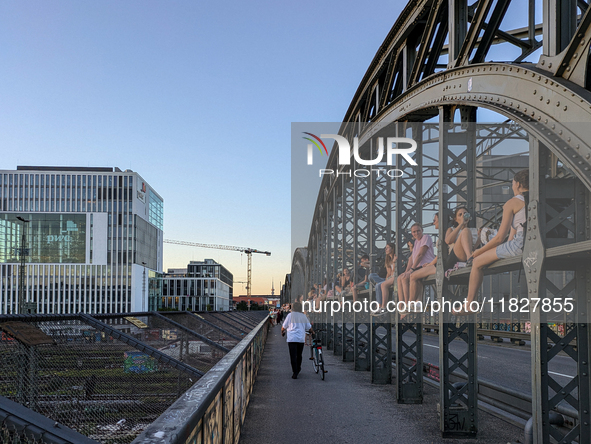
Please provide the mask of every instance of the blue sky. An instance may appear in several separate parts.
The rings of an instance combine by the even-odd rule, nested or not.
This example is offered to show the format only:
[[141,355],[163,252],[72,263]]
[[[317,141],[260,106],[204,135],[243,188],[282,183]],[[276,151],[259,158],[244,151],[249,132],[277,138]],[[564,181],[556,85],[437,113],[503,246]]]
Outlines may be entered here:
[[[278,2],[274,1],[80,1],[25,0],[0,2],[0,147],[2,168],[10,169],[22,165],[115,166],[137,170],[165,199],[164,238],[252,247],[273,252],[271,257],[253,255],[253,294],[268,294],[274,278],[276,290],[291,266],[290,205],[290,122],[341,121],[352,97],[373,56],[406,3],[402,1],[357,2],[329,1]],[[188,261],[213,258],[225,264],[238,280],[246,280],[246,257],[238,253],[165,245],[164,268],[185,266]],[[235,285],[235,294],[246,294],[242,284]]]

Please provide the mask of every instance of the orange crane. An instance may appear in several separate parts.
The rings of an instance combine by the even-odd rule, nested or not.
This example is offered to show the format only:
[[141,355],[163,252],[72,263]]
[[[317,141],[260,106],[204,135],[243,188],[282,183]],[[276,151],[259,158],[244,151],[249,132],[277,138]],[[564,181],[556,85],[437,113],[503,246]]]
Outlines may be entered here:
[[224,250],[237,251],[247,254],[248,259],[247,280],[247,296],[250,297],[251,295],[251,285],[252,263],[252,253],[259,253],[267,255],[265,256],[270,256],[272,252],[258,250],[253,248],[230,246],[215,244],[207,244],[190,242],[166,239],[164,239],[164,243],[196,247],[216,249]]

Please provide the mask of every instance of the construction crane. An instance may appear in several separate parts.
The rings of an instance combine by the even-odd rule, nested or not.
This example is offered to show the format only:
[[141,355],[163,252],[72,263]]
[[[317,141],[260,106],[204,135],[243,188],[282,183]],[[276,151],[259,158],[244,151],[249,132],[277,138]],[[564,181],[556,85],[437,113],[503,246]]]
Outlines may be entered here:
[[264,254],[270,256],[272,252],[265,251],[261,251],[256,249],[243,247],[230,246],[214,244],[206,244],[182,241],[172,240],[168,239],[164,239],[164,243],[205,248],[217,249],[222,250],[238,251],[247,254],[248,261],[247,278],[247,296],[250,297],[251,295],[251,285],[252,263],[252,253],[257,253]]

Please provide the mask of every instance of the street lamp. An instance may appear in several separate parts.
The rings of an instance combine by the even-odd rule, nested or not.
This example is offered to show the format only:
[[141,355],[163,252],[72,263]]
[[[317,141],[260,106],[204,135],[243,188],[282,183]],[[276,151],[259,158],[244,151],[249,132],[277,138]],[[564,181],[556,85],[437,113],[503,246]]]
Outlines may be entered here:
[[[26,244],[26,223],[31,222],[20,216],[17,216],[17,219],[22,222],[22,230],[21,245],[19,249],[18,249],[20,256],[19,283],[19,314],[24,314],[26,310],[26,305],[25,298],[26,300],[25,289],[25,278],[26,256],[28,253],[27,249],[25,248]],[[32,309],[32,306],[27,308]]]

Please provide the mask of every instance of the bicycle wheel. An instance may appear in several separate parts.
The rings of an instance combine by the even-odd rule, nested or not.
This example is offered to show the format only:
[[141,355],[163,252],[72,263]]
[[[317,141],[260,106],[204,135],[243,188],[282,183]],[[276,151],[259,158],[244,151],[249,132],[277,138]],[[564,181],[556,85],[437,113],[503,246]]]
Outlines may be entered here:
[[317,369],[317,362],[315,357],[314,348],[315,347],[310,346],[310,359],[312,362],[313,368],[316,373]]
[[320,349],[319,358],[319,365],[318,365],[322,380],[326,379],[325,378],[325,374],[323,357]]
[[314,356],[313,364],[314,370],[317,374],[319,370],[319,368],[318,351],[314,346],[313,348],[313,358]]

